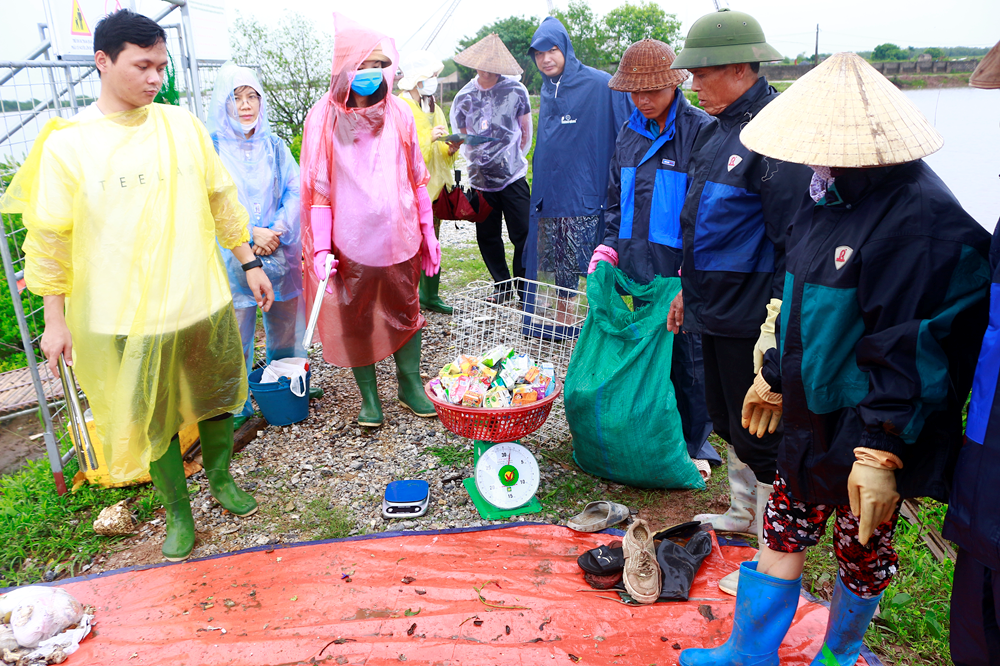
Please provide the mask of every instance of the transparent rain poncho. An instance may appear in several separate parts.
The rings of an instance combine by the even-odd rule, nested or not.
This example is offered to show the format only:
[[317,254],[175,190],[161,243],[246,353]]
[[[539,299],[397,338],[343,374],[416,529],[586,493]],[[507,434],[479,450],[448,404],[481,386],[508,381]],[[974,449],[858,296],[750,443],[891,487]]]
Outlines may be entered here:
[[[395,63],[399,59],[392,40],[335,13],[335,43],[330,90],[310,109],[305,125],[301,154],[303,238],[306,258],[312,259],[314,251],[310,213],[311,205],[330,205],[332,213],[332,252],[340,263],[330,281],[334,293],[325,295],[318,326],[325,361],[343,367],[362,367],[381,360],[401,348],[425,322],[419,311],[417,285],[419,280],[421,235],[416,194],[429,180],[410,111],[404,102],[390,93],[386,82],[375,95],[385,94],[385,98],[366,108],[347,107],[351,83],[359,65],[378,47]],[[312,269],[306,271],[306,290],[311,303],[318,281]],[[391,80],[395,64],[383,70]]]
[[181,108],[155,104],[75,124],[58,118],[47,123],[0,203],[0,212],[22,213],[27,233],[23,247],[26,258],[25,280],[29,289],[37,295],[67,295],[67,323],[73,336],[75,373],[90,402],[113,481],[129,481],[144,473],[182,427],[241,407],[247,396],[247,383],[229,284],[218,245],[229,249],[248,241],[246,212],[203,124]]
[[[453,131],[497,139],[473,146],[463,144],[460,151],[469,164],[469,175],[472,186],[483,191],[499,191],[526,175],[528,166],[526,156],[531,147],[531,110],[527,90],[519,81],[501,76],[496,84],[487,90],[479,85],[478,76],[464,86],[455,97],[451,109],[450,117]],[[520,122],[521,116],[526,116],[525,127]]]
[[[240,203],[248,210],[251,239],[254,226],[281,232],[279,248],[269,255],[258,255],[274,289],[276,301],[286,301],[297,297],[302,291],[301,237],[298,164],[283,141],[271,132],[263,89],[253,70],[227,62],[219,70],[208,115],[208,128],[223,163],[236,184]],[[235,111],[234,89],[245,85],[250,86],[261,96],[260,109],[254,133],[249,139],[245,138]],[[224,253],[235,308],[254,307],[256,303],[240,263],[232,253]]]

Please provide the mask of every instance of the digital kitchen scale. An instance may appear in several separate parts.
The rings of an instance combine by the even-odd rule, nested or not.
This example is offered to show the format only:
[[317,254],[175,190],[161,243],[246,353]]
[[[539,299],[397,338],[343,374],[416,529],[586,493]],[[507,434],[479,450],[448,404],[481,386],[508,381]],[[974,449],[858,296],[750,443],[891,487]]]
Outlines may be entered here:
[[401,480],[388,483],[386,488],[382,503],[382,514],[385,518],[394,519],[405,519],[423,516],[427,511],[429,504],[429,484],[423,480]]

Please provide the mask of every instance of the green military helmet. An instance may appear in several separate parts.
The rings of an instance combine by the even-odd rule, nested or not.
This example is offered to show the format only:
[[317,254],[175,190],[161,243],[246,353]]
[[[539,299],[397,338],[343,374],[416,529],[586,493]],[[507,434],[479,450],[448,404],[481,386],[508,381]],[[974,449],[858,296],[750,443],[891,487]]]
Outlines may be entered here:
[[685,41],[683,49],[671,65],[672,69],[688,69],[740,63],[764,62],[782,60],[783,56],[765,41],[764,33],[758,22],[748,14],[727,9],[700,17],[692,26]]

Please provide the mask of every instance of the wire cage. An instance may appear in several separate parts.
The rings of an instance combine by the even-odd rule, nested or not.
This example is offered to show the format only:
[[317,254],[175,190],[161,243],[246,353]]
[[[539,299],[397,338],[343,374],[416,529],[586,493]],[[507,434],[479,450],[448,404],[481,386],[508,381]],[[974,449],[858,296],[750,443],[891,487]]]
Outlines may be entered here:
[[[452,336],[457,353],[479,354],[499,345],[509,346],[539,362],[552,362],[560,386],[564,382],[570,359],[588,310],[586,293],[524,278],[516,278],[500,283],[474,281],[466,289],[449,298],[454,308]],[[568,440],[570,435],[565,413],[563,393],[559,394],[547,418],[539,428],[524,437],[542,446],[553,446]]]

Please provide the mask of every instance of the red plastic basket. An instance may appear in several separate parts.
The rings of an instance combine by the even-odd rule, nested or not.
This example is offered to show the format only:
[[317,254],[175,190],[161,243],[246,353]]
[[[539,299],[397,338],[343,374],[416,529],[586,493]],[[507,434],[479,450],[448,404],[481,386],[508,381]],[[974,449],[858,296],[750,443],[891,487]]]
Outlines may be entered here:
[[425,393],[433,404],[440,420],[447,429],[455,434],[475,440],[494,442],[511,442],[534,432],[544,424],[556,399],[562,390],[558,382],[552,394],[544,399],[525,406],[502,409],[492,409],[465,407],[442,401],[432,394],[428,382],[425,386]]

